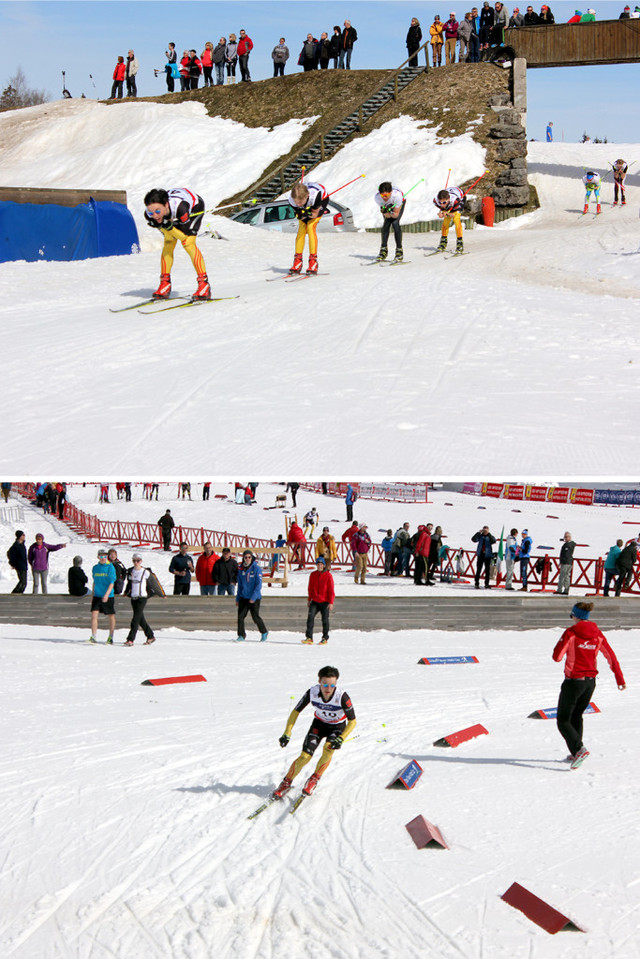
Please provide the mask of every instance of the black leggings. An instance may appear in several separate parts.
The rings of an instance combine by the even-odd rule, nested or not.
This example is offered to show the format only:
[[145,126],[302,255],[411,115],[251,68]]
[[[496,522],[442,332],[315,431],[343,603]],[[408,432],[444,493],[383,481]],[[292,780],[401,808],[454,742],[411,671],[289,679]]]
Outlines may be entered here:
[[566,743],[570,753],[574,756],[583,746],[582,736],[583,732],[583,713],[589,704],[595,688],[596,682],[595,677],[580,679],[574,679],[566,678],[561,687],[557,711],[557,726]]
[[267,628],[260,615],[260,599],[256,600],[252,603],[247,598],[238,598],[238,636],[246,638],[245,619],[249,612],[253,621],[261,633],[267,632]]
[[127,641],[135,641],[136,635],[139,628],[143,630],[146,637],[149,638],[153,637],[153,630],[145,619],[144,611],[148,597],[131,598],[131,604],[133,613],[129,633],[127,637]]
[[406,202],[407,201],[403,201],[400,212],[397,218],[384,218],[381,236],[381,247],[385,248],[387,247],[390,230],[393,229],[396,246],[397,249],[402,249],[402,234],[400,226],[400,220],[403,214]]

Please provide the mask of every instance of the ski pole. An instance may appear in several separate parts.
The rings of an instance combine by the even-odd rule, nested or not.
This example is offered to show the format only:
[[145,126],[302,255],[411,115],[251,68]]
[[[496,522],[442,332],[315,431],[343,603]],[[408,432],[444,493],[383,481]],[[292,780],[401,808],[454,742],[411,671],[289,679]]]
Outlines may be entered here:
[[329,193],[328,196],[330,196],[356,181],[367,176],[364,174],[362,174],[357,177],[346,183],[345,184]]
[[447,188],[451,172],[451,168],[449,168],[447,178],[444,189],[446,189]]
[[463,196],[466,196],[469,191],[490,171],[486,170],[485,170],[481,176],[477,178],[474,182],[467,190],[463,192]]
[[424,182],[424,178],[422,178],[404,194],[405,197],[422,182]]

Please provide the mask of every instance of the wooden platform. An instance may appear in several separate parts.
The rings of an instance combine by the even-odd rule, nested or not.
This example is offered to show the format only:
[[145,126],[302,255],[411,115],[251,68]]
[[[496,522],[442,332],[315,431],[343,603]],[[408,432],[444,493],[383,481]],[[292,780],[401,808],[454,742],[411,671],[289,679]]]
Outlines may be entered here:
[[127,194],[125,190],[87,190],[36,188],[0,187],[0,202],[28,203],[41,205],[46,204],[53,204],[67,207],[71,207],[88,203],[90,198],[100,202],[114,202],[127,206]]
[[569,24],[540,25],[505,30],[505,44],[514,49],[516,57],[526,59],[527,69],[640,62],[640,19],[631,19]]
[[[427,588],[412,587],[418,595],[390,597],[368,596],[338,597],[331,619],[332,630],[394,631],[425,629],[452,631],[563,629],[570,625],[569,615],[572,604],[581,597],[538,596],[516,592],[512,595],[467,591],[461,596],[422,595]],[[236,632],[236,607],[233,597],[206,597],[192,595],[185,597],[153,598],[148,604],[147,615],[155,630],[175,628],[187,631],[203,630]],[[90,602],[88,596],[80,599],[62,595],[0,595],[0,623],[8,624],[88,628],[90,620]],[[306,620],[307,602],[305,596],[293,597],[267,591],[261,605],[261,612],[270,631],[303,631]],[[640,628],[640,599],[632,597],[595,598],[593,617],[604,630]],[[131,606],[128,598],[116,597],[116,610],[119,630],[127,627],[131,616]]]

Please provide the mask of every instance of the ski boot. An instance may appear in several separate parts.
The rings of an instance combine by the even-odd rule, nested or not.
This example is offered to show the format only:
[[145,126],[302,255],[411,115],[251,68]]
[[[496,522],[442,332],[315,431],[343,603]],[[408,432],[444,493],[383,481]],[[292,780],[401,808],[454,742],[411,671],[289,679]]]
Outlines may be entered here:
[[205,272],[197,275],[198,286],[196,291],[191,298],[194,300],[211,300],[211,290],[207,275]]
[[618,206],[618,202],[619,201],[615,200],[612,205],[614,206],[612,207],[616,207]]
[[319,781],[319,776],[314,773],[310,777],[307,781],[302,791],[305,795],[310,796],[315,789]]
[[627,205],[626,204],[626,199],[623,197],[621,200],[621,206]]
[[294,261],[289,271],[290,274],[297,274],[301,273],[302,269],[303,261],[302,254],[295,253],[294,257]]
[[380,251],[377,257],[376,258],[377,262],[381,262],[387,259],[388,254],[388,250],[387,247],[381,247]]
[[318,270],[318,263],[316,254],[310,254],[309,257],[308,266],[306,272],[309,275],[313,275],[317,274]]
[[463,239],[464,238],[460,237],[456,239],[456,254],[464,253]]
[[394,262],[398,263],[403,261],[403,250],[398,248],[397,248],[395,253]]
[[441,239],[439,244],[435,252],[437,253],[441,253],[445,252],[447,248],[448,238],[444,236]]
[[171,279],[169,274],[161,274],[159,287],[152,295],[154,299],[165,299],[169,297],[171,292]]
[[292,786],[292,780],[285,777],[278,787],[274,790],[271,797],[277,800],[281,800],[284,796],[290,789]]
[[587,203],[585,203],[583,211],[583,215],[588,213],[589,209],[589,204]]
[[596,210],[596,214],[600,214],[601,212],[601,204],[599,203],[598,202]]

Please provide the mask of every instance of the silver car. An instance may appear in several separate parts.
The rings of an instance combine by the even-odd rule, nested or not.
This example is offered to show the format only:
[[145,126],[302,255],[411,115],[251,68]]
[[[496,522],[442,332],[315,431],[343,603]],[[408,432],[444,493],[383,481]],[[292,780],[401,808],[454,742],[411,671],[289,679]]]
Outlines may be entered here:
[[[294,209],[287,200],[278,200],[268,203],[256,204],[246,208],[230,217],[234,221],[266,229],[284,232],[297,232],[298,226]],[[351,210],[330,199],[328,205],[318,225],[318,230],[335,232],[356,231]]]

